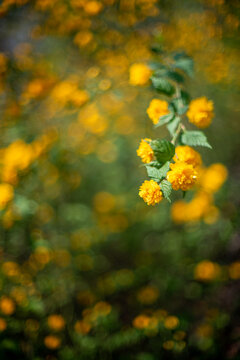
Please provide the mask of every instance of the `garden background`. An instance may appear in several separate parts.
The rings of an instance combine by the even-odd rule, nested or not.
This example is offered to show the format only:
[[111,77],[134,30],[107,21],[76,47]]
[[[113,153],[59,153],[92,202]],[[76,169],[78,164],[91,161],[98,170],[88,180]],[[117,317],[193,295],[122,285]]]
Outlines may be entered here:
[[[239,27],[240,5],[239,0],[98,0],[2,0],[0,7],[0,211],[0,355],[1,359],[66,360],[84,359],[147,360],[170,359],[238,359],[240,355],[240,236],[238,232],[239,216],[239,89]],[[156,53],[156,45],[166,56],[175,51],[184,51],[194,59],[195,75],[188,77],[186,85],[193,98],[205,96],[213,101],[215,116],[206,134],[214,150],[200,149],[205,166],[220,163],[225,175],[213,196],[215,202],[208,211],[183,220],[173,212],[173,205],[164,200],[157,207],[147,206],[138,195],[139,186],[147,177],[136,153],[141,138],[168,137],[165,128],[154,129],[146,113],[150,100],[157,96],[148,80],[139,85],[129,75],[134,64],[143,64],[151,68],[159,57]],[[219,175],[212,172],[209,181],[218,181]],[[182,195],[176,194],[174,201],[181,199]],[[191,191],[185,198],[190,201]]]

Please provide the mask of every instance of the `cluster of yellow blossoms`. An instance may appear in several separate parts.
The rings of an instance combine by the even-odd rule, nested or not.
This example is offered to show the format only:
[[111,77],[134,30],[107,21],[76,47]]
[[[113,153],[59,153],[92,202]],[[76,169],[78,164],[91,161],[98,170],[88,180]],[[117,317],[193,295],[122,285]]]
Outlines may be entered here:
[[219,211],[217,207],[213,204],[213,197],[214,193],[218,191],[227,178],[227,171],[224,165],[216,163],[217,164],[213,164],[207,168],[199,168],[199,177],[198,181],[196,185],[196,192],[194,196],[190,202],[185,202],[184,200],[180,200],[175,202],[172,207],[172,217],[175,222],[178,223],[192,222],[200,220],[202,218],[207,223],[214,223],[217,219],[219,215]]
[[[227,171],[223,165],[219,164],[214,164],[208,168],[203,168],[201,155],[189,145],[179,145],[175,147],[175,153],[169,162],[168,168],[162,176],[158,169],[164,163],[159,162],[157,154],[153,148],[155,143],[149,137],[141,140],[137,153],[144,164],[148,164],[149,174],[153,174],[152,179],[144,181],[139,190],[139,196],[149,205],[154,205],[160,203],[165,196],[162,180],[167,181],[173,190],[182,190],[184,192],[193,188],[196,190],[195,195],[189,203],[183,200],[177,201],[172,207],[172,217],[175,222],[180,223],[195,221],[203,218],[208,223],[213,223],[218,217],[219,211],[213,203],[213,194],[221,187],[227,176]],[[214,109],[213,102],[204,97],[200,97],[191,101],[186,112],[186,116],[191,123],[200,128],[204,128],[210,125],[214,115],[213,111]],[[170,114],[171,110],[168,105],[167,101],[154,98],[150,103],[147,109],[147,114],[155,126],[158,123],[162,116]],[[180,133],[186,131],[183,125],[179,122],[179,127],[174,131],[172,143],[174,145]],[[153,165],[153,171],[150,170]]]

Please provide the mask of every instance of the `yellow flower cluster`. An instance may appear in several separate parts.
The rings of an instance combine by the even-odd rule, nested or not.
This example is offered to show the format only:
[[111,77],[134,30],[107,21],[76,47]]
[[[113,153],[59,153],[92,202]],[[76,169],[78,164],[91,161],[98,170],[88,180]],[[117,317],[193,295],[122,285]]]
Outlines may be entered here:
[[132,85],[145,85],[148,81],[151,75],[151,70],[143,63],[136,63],[132,65],[129,70],[129,83]]
[[149,163],[153,160],[154,154],[154,153],[149,143],[150,141],[151,143],[151,139],[147,138],[143,139],[142,139],[138,149],[137,150],[137,154],[141,159],[143,163]]
[[197,184],[198,190],[191,201],[188,203],[182,200],[175,202],[172,207],[172,216],[173,220],[177,223],[194,222],[199,220],[203,218],[205,222],[209,224],[213,223],[217,220],[219,215],[219,211],[213,202],[213,194],[220,189],[227,177],[227,169],[221,164],[215,163],[217,164],[213,164],[207,168],[202,168],[198,170],[199,174],[199,178]]
[[153,99],[150,103],[150,104],[147,110],[147,113],[150,119],[152,120],[153,124],[157,124],[158,123],[161,116],[166,115],[169,113],[168,105],[167,101],[157,99]]
[[188,164],[184,162],[179,161],[177,162],[169,165],[171,170],[167,173],[167,180],[172,184],[172,188],[175,190],[179,190],[180,189],[184,191],[186,191],[190,189],[196,182],[198,173],[197,172],[191,164]]
[[214,115],[213,111],[214,109],[213,102],[209,100],[205,97],[201,97],[191,101],[187,114],[189,121],[195,125],[200,128],[204,128],[208,127],[211,123],[212,119]]
[[146,180],[140,187],[139,191],[139,195],[147,204],[148,205],[154,205],[158,203],[163,199],[162,194],[160,187],[158,183],[152,180]]
[[177,162],[184,162],[195,167],[199,167],[202,163],[201,155],[199,153],[189,146],[177,146],[175,150],[175,154],[173,158],[174,161]]

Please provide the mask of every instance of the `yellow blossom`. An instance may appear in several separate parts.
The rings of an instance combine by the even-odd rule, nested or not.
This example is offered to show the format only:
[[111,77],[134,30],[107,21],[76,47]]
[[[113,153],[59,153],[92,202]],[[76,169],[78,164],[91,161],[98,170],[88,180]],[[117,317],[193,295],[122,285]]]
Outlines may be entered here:
[[199,153],[189,146],[177,146],[175,150],[175,155],[173,159],[176,162],[180,161],[192,165],[193,167],[197,167],[201,165],[202,163],[201,155]]
[[152,120],[153,124],[157,124],[159,121],[159,119],[160,117],[169,113],[168,105],[167,101],[157,99],[153,99],[150,103],[150,104],[147,110],[147,113],[150,119]]
[[217,278],[219,276],[220,272],[220,267],[219,265],[208,260],[205,260],[201,262],[197,264],[197,265],[195,268],[194,275],[195,279],[205,281],[213,280]]
[[6,329],[7,325],[7,324],[5,320],[6,319],[0,318],[0,332],[4,331]]
[[57,336],[53,335],[49,335],[44,338],[44,343],[47,348],[52,349],[56,349],[60,346],[61,342],[61,341]]
[[176,328],[179,324],[179,319],[175,316],[167,316],[164,322],[164,326],[168,329],[172,329],[171,330]]
[[140,315],[135,318],[134,318],[133,322],[133,326],[138,329],[144,329],[148,327],[150,322],[150,318],[148,316],[144,315]]
[[200,178],[200,184],[203,188],[205,190],[211,192],[217,192],[227,178],[227,170],[225,166],[219,163],[214,163],[216,164],[213,164],[202,172],[202,174]]
[[11,298],[4,296],[0,298],[0,309],[3,314],[7,315],[11,315],[15,310],[15,304]]
[[197,179],[197,172],[193,167],[193,166],[188,164],[184,162],[176,162],[178,163],[170,164],[170,169],[171,169],[167,174],[167,180],[172,184],[172,188],[175,190],[179,190],[180,189],[184,191],[189,190],[195,183]]
[[150,141],[151,143],[151,139],[145,138],[146,139],[142,139],[138,149],[137,150],[137,154],[141,159],[143,163],[148,163],[152,161],[153,159],[154,153],[149,143]]
[[10,202],[13,198],[14,194],[13,187],[9,184],[4,183],[0,184],[0,210],[4,209],[8,202]]
[[160,187],[158,183],[152,180],[148,181],[147,179],[140,187],[139,192],[139,196],[149,205],[154,205],[158,203],[162,200],[162,193]]
[[187,115],[189,119],[189,121],[195,125],[200,128],[204,128],[208,127],[211,123],[214,113],[213,114],[214,107],[213,102],[209,100],[205,97],[201,97],[191,101]]
[[157,288],[153,286],[147,286],[143,288],[138,292],[137,297],[138,301],[143,304],[150,304],[154,303],[157,299],[159,295],[159,292]]
[[65,321],[63,317],[61,315],[53,314],[48,317],[47,321],[49,328],[50,328],[55,331],[59,331],[63,329],[65,325]]
[[132,85],[143,85],[147,83],[151,75],[151,70],[143,63],[134,63],[130,68],[129,73],[129,83]]

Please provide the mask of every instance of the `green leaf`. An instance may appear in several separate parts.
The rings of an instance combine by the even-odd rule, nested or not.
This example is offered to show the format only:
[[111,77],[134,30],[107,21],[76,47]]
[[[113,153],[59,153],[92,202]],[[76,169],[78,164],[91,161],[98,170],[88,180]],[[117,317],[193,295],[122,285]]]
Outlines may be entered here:
[[166,177],[166,175],[170,168],[170,161],[167,161],[159,170],[161,177],[161,179]]
[[173,120],[173,119],[175,115],[174,113],[169,113],[169,114],[161,116],[159,122],[155,125],[155,129],[156,128],[163,125],[167,124],[169,121]]
[[151,166],[148,166],[146,167],[148,176],[153,180],[158,182],[159,181],[161,180],[161,174],[160,170],[156,168]]
[[175,88],[168,80],[161,77],[153,76],[151,77],[152,83],[154,87],[157,91],[162,93],[168,96],[170,96],[174,94],[175,92]]
[[159,170],[158,168],[151,166],[146,166],[147,172],[149,177],[153,180],[158,182],[159,181],[163,179],[166,175],[169,170],[170,163],[168,160]]
[[172,186],[170,182],[166,180],[162,180],[160,186],[160,187],[165,198],[170,202],[171,202],[170,197],[169,197],[171,193],[172,189]]
[[184,105],[188,105],[190,103],[191,99],[190,95],[184,90],[180,89],[180,96],[182,100],[182,102]]
[[176,71],[172,71],[170,70],[166,72],[166,76],[170,79],[178,83],[183,83],[184,81],[184,76],[178,72]]
[[182,143],[186,145],[193,146],[202,146],[210,148],[212,148],[210,144],[208,142],[206,137],[204,133],[200,131],[186,131],[182,133],[181,139]]
[[175,117],[172,121],[167,124],[168,131],[169,131],[172,136],[173,136],[181,120],[180,117],[176,116],[178,117]]
[[176,68],[180,69],[186,73],[187,75],[192,76],[194,71],[194,64],[192,58],[188,56],[185,54],[180,55],[180,54],[175,56],[175,61],[174,68]]
[[152,140],[150,144],[153,150],[157,160],[161,163],[165,163],[165,162],[170,160],[173,158],[175,151],[175,146],[170,142],[164,139],[160,140],[160,139],[156,140]]

